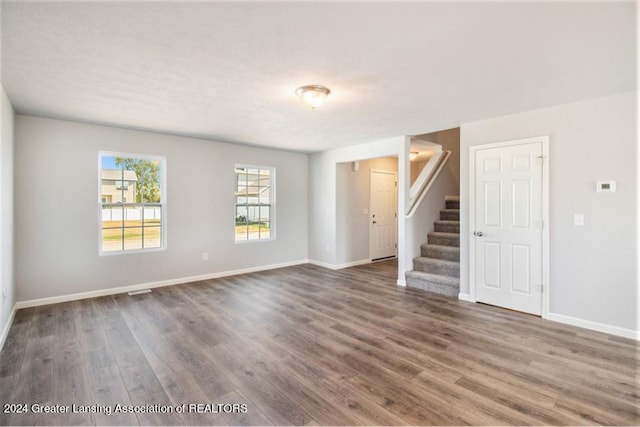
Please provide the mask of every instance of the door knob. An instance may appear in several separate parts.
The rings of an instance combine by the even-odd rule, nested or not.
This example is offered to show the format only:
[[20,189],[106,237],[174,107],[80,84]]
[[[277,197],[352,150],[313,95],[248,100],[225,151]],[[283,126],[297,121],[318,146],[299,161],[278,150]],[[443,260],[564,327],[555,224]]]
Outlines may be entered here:
[[482,237],[483,236],[483,232],[479,231],[475,231],[477,232],[474,232],[474,235],[478,237]]

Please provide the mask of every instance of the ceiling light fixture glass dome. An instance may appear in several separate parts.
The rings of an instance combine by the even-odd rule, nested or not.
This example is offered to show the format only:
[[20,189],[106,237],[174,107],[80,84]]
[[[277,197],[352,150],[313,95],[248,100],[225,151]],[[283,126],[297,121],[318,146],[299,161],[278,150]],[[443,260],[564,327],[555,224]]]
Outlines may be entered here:
[[296,89],[296,93],[310,108],[314,110],[323,104],[325,100],[330,93],[329,89],[321,85],[306,85]]

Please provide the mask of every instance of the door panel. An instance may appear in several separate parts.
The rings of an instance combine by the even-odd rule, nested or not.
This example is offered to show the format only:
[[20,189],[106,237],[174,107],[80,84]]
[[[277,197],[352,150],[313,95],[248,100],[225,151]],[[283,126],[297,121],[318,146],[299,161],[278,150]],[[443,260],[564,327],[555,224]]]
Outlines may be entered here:
[[512,269],[511,267],[512,277],[511,283],[513,292],[517,292],[528,295],[531,295],[531,279],[530,268],[531,264],[530,249],[530,245],[513,244],[511,247],[512,255],[511,259],[512,263]]
[[502,209],[501,194],[502,194],[500,181],[487,181],[485,184],[485,200],[484,207],[485,211],[484,218],[484,226],[491,226],[500,227],[501,223],[501,215]]
[[475,152],[475,205],[473,209],[475,221],[474,239],[475,257],[475,284],[476,300],[482,302],[540,315],[542,311],[542,247],[542,151],[542,142],[532,142],[524,144],[494,148],[480,149]]
[[373,260],[383,258],[396,256],[397,251],[396,246],[397,222],[396,214],[397,206],[397,198],[396,173],[392,172],[373,171],[373,169],[370,174],[370,214],[371,218],[370,227],[370,258]]
[[501,285],[500,275],[501,273],[500,258],[501,247],[499,242],[490,242],[484,241],[483,244],[485,254],[484,263],[484,286],[500,289]]

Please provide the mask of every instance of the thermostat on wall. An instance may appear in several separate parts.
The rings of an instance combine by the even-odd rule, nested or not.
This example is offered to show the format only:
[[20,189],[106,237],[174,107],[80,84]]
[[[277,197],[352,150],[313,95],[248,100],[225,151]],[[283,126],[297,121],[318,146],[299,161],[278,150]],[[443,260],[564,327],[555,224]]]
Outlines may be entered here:
[[597,187],[596,191],[599,192],[615,192],[616,190],[616,181],[598,181],[597,183]]

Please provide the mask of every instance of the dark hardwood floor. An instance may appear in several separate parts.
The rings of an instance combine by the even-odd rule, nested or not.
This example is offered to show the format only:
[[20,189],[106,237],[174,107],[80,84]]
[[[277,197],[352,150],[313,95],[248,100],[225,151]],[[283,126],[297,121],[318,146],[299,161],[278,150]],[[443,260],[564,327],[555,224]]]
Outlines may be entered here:
[[[139,296],[119,295],[19,310],[0,356],[0,401],[29,406],[25,413],[0,414],[0,424],[113,425],[203,424],[224,425],[542,425],[635,425],[639,424],[638,342],[580,329],[489,306],[468,303],[416,290],[395,287],[396,263],[392,261],[334,271],[306,265],[158,289]],[[175,410],[182,404],[246,404],[247,411],[207,413]],[[30,404],[84,406],[99,413],[34,413]],[[118,404],[140,409],[171,408],[175,412],[103,413]]]

